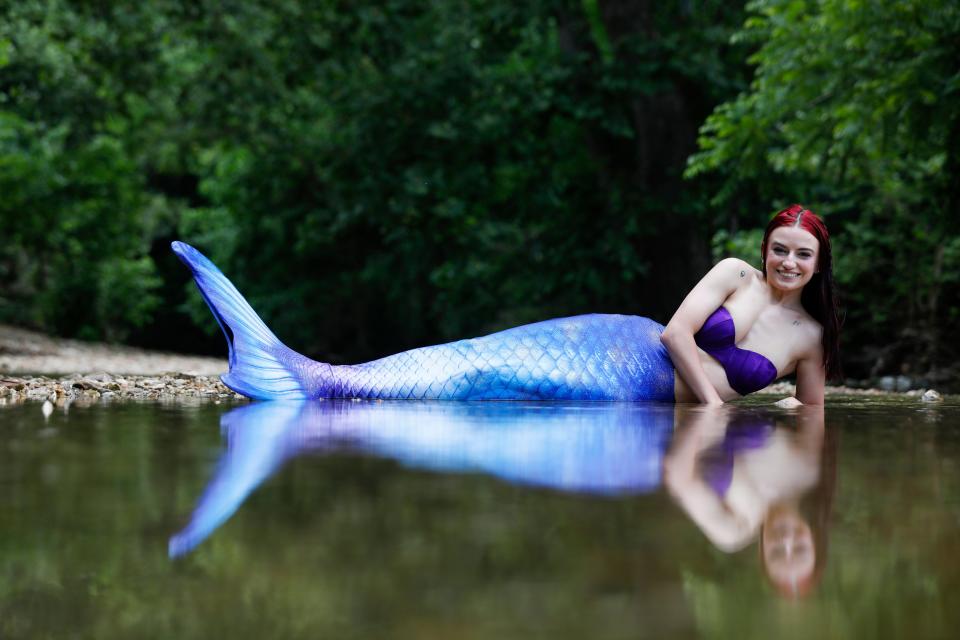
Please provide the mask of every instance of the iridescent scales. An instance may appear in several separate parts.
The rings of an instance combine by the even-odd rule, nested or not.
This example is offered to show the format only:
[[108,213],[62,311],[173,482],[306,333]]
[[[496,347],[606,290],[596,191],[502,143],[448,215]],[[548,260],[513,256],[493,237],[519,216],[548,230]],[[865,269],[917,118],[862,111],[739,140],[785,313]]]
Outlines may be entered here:
[[519,399],[673,401],[673,367],[658,338],[663,327],[650,319],[634,316],[593,314],[545,321],[510,329],[482,337],[411,350],[362,364],[332,367],[328,376],[316,376],[317,386],[309,391],[310,397],[335,397],[474,400],[478,399],[501,400]]

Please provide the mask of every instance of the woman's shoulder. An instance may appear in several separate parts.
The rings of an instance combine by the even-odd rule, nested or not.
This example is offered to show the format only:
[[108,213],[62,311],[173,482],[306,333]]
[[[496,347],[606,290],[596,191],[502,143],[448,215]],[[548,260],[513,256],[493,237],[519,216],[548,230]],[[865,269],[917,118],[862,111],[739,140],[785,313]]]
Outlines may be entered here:
[[733,272],[738,271],[743,271],[752,275],[762,273],[757,269],[755,268],[746,261],[742,259],[734,257],[728,257],[722,259],[715,264],[714,269]]
[[799,331],[801,338],[802,351],[822,351],[822,340],[823,328],[820,322],[804,309],[802,308],[794,311],[795,317],[793,323]]
[[718,274],[736,281],[738,285],[742,285],[751,284],[763,280],[763,273],[741,258],[729,257],[723,259],[716,263],[710,273]]

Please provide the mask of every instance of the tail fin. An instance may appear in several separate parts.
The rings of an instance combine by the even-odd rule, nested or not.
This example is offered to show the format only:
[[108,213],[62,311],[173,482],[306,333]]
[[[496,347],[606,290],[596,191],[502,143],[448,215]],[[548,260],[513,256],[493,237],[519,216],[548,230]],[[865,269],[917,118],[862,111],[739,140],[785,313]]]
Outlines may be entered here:
[[223,383],[238,393],[258,400],[281,399],[300,399],[309,397],[302,374],[311,360],[284,346],[259,317],[235,287],[211,261],[193,247],[175,240],[171,246],[176,255],[191,269],[201,294],[227,338],[229,351],[229,372],[220,376]]

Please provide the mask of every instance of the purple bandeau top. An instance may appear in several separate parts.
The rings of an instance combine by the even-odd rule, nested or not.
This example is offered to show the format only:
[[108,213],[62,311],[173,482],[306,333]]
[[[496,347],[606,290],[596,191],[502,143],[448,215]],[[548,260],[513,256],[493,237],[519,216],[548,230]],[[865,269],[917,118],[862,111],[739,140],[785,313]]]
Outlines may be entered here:
[[729,311],[725,307],[721,306],[710,315],[694,337],[697,345],[721,363],[730,385],[739,395],[746,395],[764,388],[776,379],[777,369],[767,358],[758,353],[737,347],[735,342],[736,328]]

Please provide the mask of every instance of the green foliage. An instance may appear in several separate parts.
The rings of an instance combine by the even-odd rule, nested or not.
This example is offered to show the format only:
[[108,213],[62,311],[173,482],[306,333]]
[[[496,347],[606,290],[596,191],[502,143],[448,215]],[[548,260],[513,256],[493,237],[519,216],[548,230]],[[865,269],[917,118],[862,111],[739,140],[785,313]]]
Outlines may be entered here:
[[888,368],[905,359],[924,366],[951,357],[940,335],[958,330],[957,244],[960,197],[957,151],[960,138],[960,82],[956,61],[960,58],[960,6],[950,0],[882,2],[758,0],[747,5],[751,15],[735,38],[758,48],[750,61],[758,67],[749,91],[717,108],[701,129],[700,152],[689,158],[688,177],[714,171],[723,179],[713,202],[739,212],[745,202],[763,202],[775,207],[798,199],[828,217],[836,238],[836,274],[843,287],[848,309],[847,339],[857,345],[890,345],[883,353],[865,351],[859,358],[875,369]]
[[103,22],[79,15],[66,4],[27,2],[6,7],[0,25],[0,43],[4,44],[0,58],[0,168],[0,225],[4,230],[0,251],[0,319],[37,326],[69,335],[120,339],[133,327],[146,322],[158,299],[150,293],[158,284],[151,262],[144,255],[152,230],[146,215],[151,201],[143,189],[144,177],[136,162],[124,115],[118,108],[122,98],[116,77],[104,73],[100,58],[113,43]]
[[[29,1],[4,5],[0,42],[0,131],[4,201],[0,218],[8,226],[29,209],[30,221],[0,245],[0,317],[76,335],[118,338],[149,321],[157,306],[181,305],[184,297],[156,288],[157,263],[164,281],[187,278],[158,259],[169,240],[179,236],[204,248],[229,273],[279,335],[299,349],[325,357],[355,358],[560,314],[599,309],[667,315],[667,305],[649,302],[651,265],[662,257],[687,266],[674,248],[688,244],[695,227],[682,221],[702,214],[695,191],[681,185],[679,175],[700,118],[738,86],[739,54],[726,43],[741,11],[716,1],[645,11],[631,3],[542,0],[530,3],[396,0],[353,3],[331,0],[232,3],[163,1],[130,5]],[[199,327],[214,327],[195,295],[186,302]],[[689,279],[682,267],[663,270]]]
[[760,269],[762,266],[760,252],[760,248],[763,236],[763,229],[753,229],[731,232],[725,229],[719,229],[712,238],[712,252],[714,263],[728,257],[733,257],[741,259]]
[[[596,4],[393,1],[386,3],[243,4],[221,25],[210,7],[179,25],[179,42],[205,52],[186,73],[170,76],[201,146],[187,149],[186,169],[199,177],[199,193],[209,206],[183,215],[180,228],[224,267],[283,339],[311,353],[356,358],[565,313],[598,309],[629,310],[651,261],[643,249],[659,231],[653,220],[667,201],[607,156],[631,152],[640,134],[630,116],[632,100],[670,90],[682,77],[699,77],[711,47],[724,47],[728,31],[716,26],[717,8],[682,17],[665,10],[655,17],[672,36],[655,42],[637,33],[602,36]],[[598,37],[616,57],[592,53]],[[196,297],[190,307],[203,318]],[[605,148],[590,148],[591,136]]]

